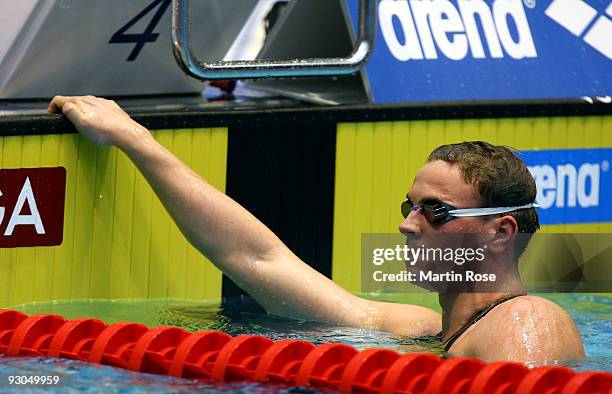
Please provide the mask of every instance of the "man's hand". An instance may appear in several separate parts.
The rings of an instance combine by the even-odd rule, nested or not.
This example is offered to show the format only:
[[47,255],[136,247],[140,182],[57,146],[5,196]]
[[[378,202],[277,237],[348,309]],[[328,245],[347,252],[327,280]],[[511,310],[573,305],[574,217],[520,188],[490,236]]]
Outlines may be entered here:
[[81,134],[98,146],[115,146],[122,147],[131,140],[148,133],[146,129],[133,120],[113,101],[91,96],[75,97],[55,96],[49,105],[48,112],[53,113],[62,113],[67,116]]

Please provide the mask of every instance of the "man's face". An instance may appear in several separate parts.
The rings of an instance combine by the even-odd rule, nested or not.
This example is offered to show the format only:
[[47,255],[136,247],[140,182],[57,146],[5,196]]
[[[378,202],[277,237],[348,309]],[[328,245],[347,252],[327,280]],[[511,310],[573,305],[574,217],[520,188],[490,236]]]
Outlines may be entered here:
[[[461,170],[456,166],[440,160],[427,163],[419,170],[407,195],[412,204],[419,205],[426,203],[446,203],[458,209],[480,207],[480,198],[475,187],[465,182]],[[456,218],[444,223],[436,224],[430,223],[421,211],[411,211],[407,218],[400,224],[399,231],[407,236],[406,244],[412,248],[444,249],[449,248],[456,250],[467,247],[475,249],[480,246],[477,237],[464,237],[465,233],[480,233],[487,232],[487,222],[478,217],[468,217]],[[462,272],[473,264],[460,266],[433,259],[424,259],[412,265],[407,264],[406,269],[418,276],[419,271],[431,271],[438,274],[449,272]],[[455,292],[462,288],[462,283],[421,281],[417,285],[430,291],[441,292]],[[426,234],[437,234],[425,237]]]
[[[427,258],[406,266],[407,271],[415,273],[430,271],[440,274],[448,272],[462,273],[469,269],[479,272],[492,273],[501,266],[490,266],[491,263],[500,264],[499,257],[514,247],[510,243],[493,246],[500,232],[498,228],[503,218],[481,217],[461,217],[439,224],[431,224],[421,211],[411,211],[408,216],[400,225],[399,229],[406,237],[406,245],[412,248],[465,250],[482,248],[486,249],[484,260],[457,265],[440,260]],[[418,205],[439,202],[449,204],[457,209],[481,207],[479,193],[474,186],[466,183],[460,167],[438,160],[427,163],[419,170],[407,195],[412,204]],[[462,292],[466,290],[463,282],[429,281],[421,281],[417,285],[431,291],[442,292]],[[510,234],[509,230],[500,233]],[[509,216],[505,216],[507,223]]]
[[[474,186],[466,183],[461,170],[456,166],[440,160],[426,163],[416,175],[411,188],[406,197],[414,204],[419,205],[425,203],[438,202],[447,203],[458,209],[480,207],[480,200],[478,192]],[[452,233],[463,233],[486,232],[486,222],[476,217],[456,218],[443,224],[431,224],[421,212],[412,211],[399,227],[400,231],[404,234],[441,233],[447,232]]]

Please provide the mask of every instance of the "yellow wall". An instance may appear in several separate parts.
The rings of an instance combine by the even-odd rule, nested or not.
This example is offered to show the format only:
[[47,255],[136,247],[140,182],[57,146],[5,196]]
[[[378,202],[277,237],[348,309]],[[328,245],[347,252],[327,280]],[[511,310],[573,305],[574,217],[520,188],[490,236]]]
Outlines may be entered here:
[[[124,155],[116,149],[98,149],[75,134],[38,136],[0,137],[0,169],[62,166],[67,169],[67,179],[63,245],[56,247],[0,249],[0,308],[27,302],[87,298],[143,298],[174,297],[198,299],[218,299],[221,295],[221,274],[186,242],[144,179]],[[602,147],[612,147],[612,117],[595,116],[587,117],[420,121],[339,124],[337,134],[337,145],[333,248],[333,280],[352,291],[360,290],[360,235],[369,232],[396,232],[401,219],[399,208],[414,176],[432,149],[442,144],[477,139],[509,145],[521,150]],[[227,129],[185,129],[154,131],[157,139],[220,190],[225,190],[227,153]],[[612,223],[584,225],[547,226],[543,232],[612,232]]]
[[[360,238],[362,233],[386,233],[397,232],[401,217],[399,208],[416,172],[424,163],[430,152],[439,145],[470,140],[483,140],[496,144],[508,145],[520,150],[606,147],[612,147],[612,117],[594,116],[590,117],[565,117],[506,119],[418,121],[340,124],[337,137],[333,253],[333,280],[352,291],[360,291]],[[551,232],[612,232],[612,223],[546,226],[542,231]]]
[[[146,298],[169,297],[218,299],[221,295],[221,273],[188,244],[144,179],[123,153],[113,148],[99,149],[76,134],[0,137],[0,169],[63,166],[67,171],[67,177],[63,244],[57,247],[0,249],[0,308],[27,302],[67,299],[96,298]],[[154,131],[155,138],[220,190],[225,190],[227,151],[227,129],[183,129]]]

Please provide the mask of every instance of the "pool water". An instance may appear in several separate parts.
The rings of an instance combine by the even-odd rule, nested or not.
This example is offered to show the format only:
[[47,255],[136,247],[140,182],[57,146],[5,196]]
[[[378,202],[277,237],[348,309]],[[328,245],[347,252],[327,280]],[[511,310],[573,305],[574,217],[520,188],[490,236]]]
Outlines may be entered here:
[[[100,319],[110,324],[122,321],[143,323],[151,327],[162,325],[174,325],[189,331],[212,330],[224,331],[232,335],[251,334],[263,335],[274,340],[295,339],[310,341],[316,344],[342,342],[360,349],[375,347],[394,349],[401,353],[420,352],[443,354],[442,346],[436,340],[424,338],[416,339],[398,336],[374,330],[342,327],[324,324],[293,320],[252,312],[255,308],[247,302],[240,308],[222,310],[217,303],[206,303],[180,300],[165,299],[159,300],[81,301],[42,303],[24,305],[14,308],[27,314],[52,313],[71,318],[87,317]],[[120,369],[68,360],[60,360],[44,358],[12,358],[0,356],[0,392],[26,393],[30,389],[18,388],[12,390],[6,384],[9,375],[39,374],[58,374],[64,377],[65,386],[44,390],[45,393],[90,392],[116,392],[127,393],[166,392],[170,393],[195,391],[218,392],[268,392],[272,391],[304,392],[300,389],[252,383],[212,384],[147,374],[136,373]],[[578,371],[591,370],[612,371],[612,295],[570,295],[554,294],[545,297],[559,304],[571,315],[580,330],[588,359],[581,363],[572,362],[562,363]]]

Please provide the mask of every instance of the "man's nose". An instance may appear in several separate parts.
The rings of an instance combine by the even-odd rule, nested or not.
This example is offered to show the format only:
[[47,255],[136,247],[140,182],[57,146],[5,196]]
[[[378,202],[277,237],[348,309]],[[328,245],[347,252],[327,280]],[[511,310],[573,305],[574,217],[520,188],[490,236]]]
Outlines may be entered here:
[[422,216],[420,212],[411,210],[406,218],[400,223],[399,230],[402,234],[408,234],[421,233],[421,227],[419,223]]

